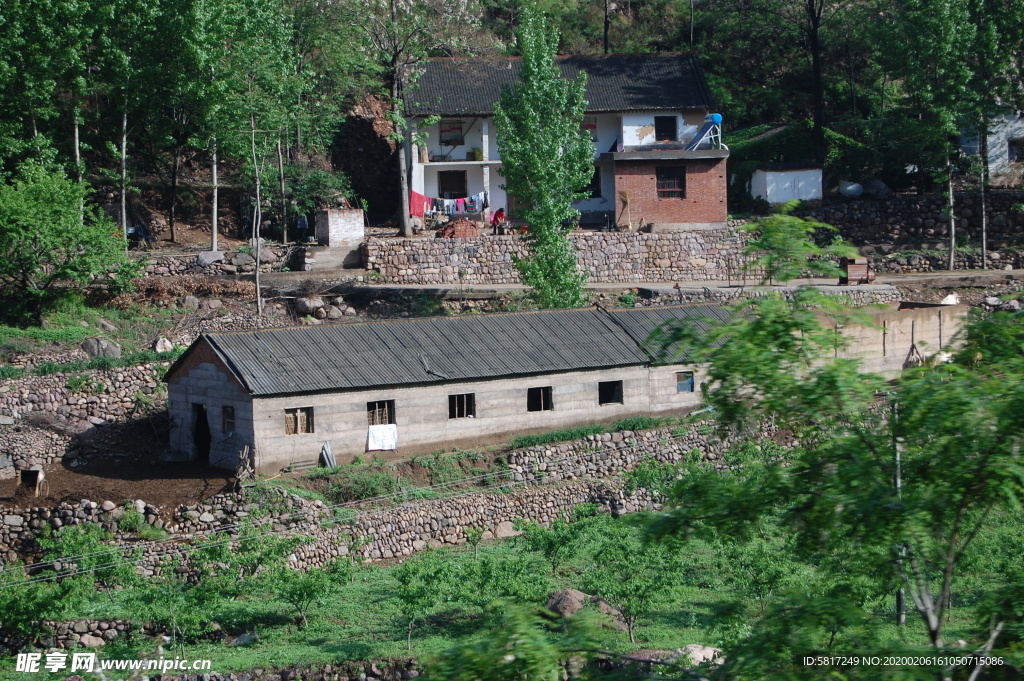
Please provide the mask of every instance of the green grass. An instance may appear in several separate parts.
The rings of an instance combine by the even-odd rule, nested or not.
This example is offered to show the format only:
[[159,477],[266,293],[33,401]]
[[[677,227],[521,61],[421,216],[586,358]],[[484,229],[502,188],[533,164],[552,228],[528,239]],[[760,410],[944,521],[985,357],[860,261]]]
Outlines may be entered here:
[[[422,661],[452,646],[486,639],[494,624],[478,605],[455,602],[442,604],[414,628],[412,652],[406,651],[405,622],[396,593],[395,565],[371,564],[356,567],[350,582],[335,583],[338,593],[310,612],[310,627],[298,629],[288,606],[274,599],[257,580],[246,586],[237,598],[215,600],[204,614],[204,621],[217,621],[231,636],[253,631],[259,639],[247,647],[229,647],[219,641],[193,640],[174,652],[188,658],[211,659],[213,672],[239,672],[256,668],[309,667],[348,661],[415,658]],[[675,649],[691,643],[719,646],[732,635],[723,625],[723,610],[738,594],[725,556],[716,545],[694,539],[677,550],[682,569],[678,583],[638,625],[636,646],[630,644],[626,632],[610,628],[600,630],[598,646],[623,653],[638,649]],[[534,595],[518,602],[541,606],[549,593],[563,588],[581,588],[583,575],[604,538],[618,532],[637,532],[637,528],[603,517],[581,526],[574,552],[553,577],[548,563],[537,553],[527,553],[517,540],[482,542],[479,560],[506,561],[522,557],[526,560]],[[136,594],[116,590],[110,595],[97,593],[67,618],[131,619],[137,605]],[[912,609],[908,614],[908,625],[901,630],[891,623],[895,605],[893,599],[884,599],[873,606],[884,640],[925,643],[925,629]],[[958,591],[946,630],[947,639],[977,641],[970,623],[972,605],[976,600],[972,583]],[[156,643],[142,636],[131,642],[109,645],[100,652],[104,658],[154,656]],[[475,562],[471,546],[440,549],[442,556],[456,573]],[[13,672],[13,658],[0,658],[0,681],[25,678]],[[40,673],[32,678],[51,680],[65,677]],[[1011,537],[992,536],[996,543]],[[979,573],[979,584],[989,580]]]
[[598,435],[611,432],[647,430],[673,424],[676,419],[639,416],[633,416],[616,422],[610,425],[604,424],[594,424],[533,434],[517,436],[508,443],[508,449],[518,449],[549,444],[583,439],[592,435]]

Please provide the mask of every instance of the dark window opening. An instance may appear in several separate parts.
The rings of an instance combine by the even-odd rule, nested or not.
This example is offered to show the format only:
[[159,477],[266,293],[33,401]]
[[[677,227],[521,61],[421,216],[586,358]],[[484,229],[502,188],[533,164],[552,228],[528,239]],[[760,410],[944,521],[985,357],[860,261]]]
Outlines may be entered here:
[[1008,143],[1008,160],[1012,162],[1024,162],[1024,138],[1019,139],[1011,139]]
[[590,182],[586,188],[582,191],[588,194],[590,198],[601,198],[601,172],[599,167],[595,165],[593,174]]
[[623,381],[615,381],[599,382],[598,386],[599,392],[599,405],[616,404],[623,404]]
[[467,175],[466,171],[440,171],[438,174],[438,190],[440,197],[447,199],[451,199],[466,198],[468,195],[467,180]]
[[690,371],[676,372],[677,392],[682,393],[690,393],[695,392],[695,379],[694,372]]
[[552,386],[536,387],[528,389],[527,398],[527,408],[529,412],[533,412],[553,410],[552,391]]
[[677,141],[677,116],[654,116],[655,126],[655,137],[656,141]]
[[475,418],[476,414],[475,401],[475,393],[462,394],[449,395],[449,419],[468,418]]
[[656,168],[656,172],[657,192],[658,198],[685,198],[686,194],[686,175],[685,166],[677,166],[673,167],[664,167]]
[[312,407],[285,409],[285,431],[287,435],[314,433],[313,411]]
[[367,402],[367,411],[368,425],[380,425],[395,424],[395,400],[382,400],[378,401]]
[[234,434],[235,430],[235,411],[233,406],[222,406],[222,433],[226,436],[230,436]]
[[439,128],[439,140],[441,145],[454,147],[464,145],[463,120],[458,120],[446,119],[440,121]]

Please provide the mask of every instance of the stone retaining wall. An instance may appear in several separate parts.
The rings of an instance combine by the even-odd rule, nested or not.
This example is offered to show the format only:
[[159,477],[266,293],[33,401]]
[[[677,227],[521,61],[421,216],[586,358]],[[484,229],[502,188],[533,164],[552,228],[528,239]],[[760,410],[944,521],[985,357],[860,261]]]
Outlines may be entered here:
[[[190,274],[210,276],[221,275],[232,275],[240,273],[250,273],[255,271],[255,257],[252,253],[235,250],[164,255],[146,255],[141,261],[147,276],[178,276]],[[303,247],[297,246],[276,246],[264,246],[260,255],[261,261],[261,272],[280,271],[291,264],[296,251]]]
[[[894,195],[885,200],[863,199],[833,199],[818,207],[797,214],[808,215],[838,228],[843,238],[851,241],[858,246],[880,244],[910,244],[926,242],[948,242],[949,218],[946,199],[940,194],[922,195]],[[1024,232],[1024,212],[1013,210],[1012,205],[1024,202],[1024,192],[1006,191],[990,191],[988,197],[987,213],[989,221],[987,231],[990,248],[998,248],[1020,242]],[[977,192],[955,192],[956,230],[980,244],[981,233],[980,198]]]
[[[677,281],[723,281],[737,278],[742,264],[743,235],[734,230],[741,222],[730,222],[728,228],[702,231],[670,233],[575,232],[569,235],[577,249],[579,266],[588,273],[592,283],[631,283]],[[368,239],[362,246],[364,268],[378,271],[390,284],[514,284],[522,282],[512,261],[529,254],[526,242],[518,236],[487,236],[462,239]]]
[[[882,273],[907,273],[941,271],[948,271],[948,249],[944,251],[911,253],[894,253],[890,255],[869,257],[869,261],[874,271]],[[1024,256],[1019,249],[1005,248],[1000,251],[989,251],[987,265],[988,269],[1019,269],[1024,267]],[[954,256],[956,270],[971,269],[983,269],[981,254],[976,252],[966,253],[959,251]]]

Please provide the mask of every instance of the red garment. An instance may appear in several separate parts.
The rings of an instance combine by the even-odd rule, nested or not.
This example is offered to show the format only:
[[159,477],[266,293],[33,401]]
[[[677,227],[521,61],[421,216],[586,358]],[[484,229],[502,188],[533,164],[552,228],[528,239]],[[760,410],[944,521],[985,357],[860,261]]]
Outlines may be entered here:
[[505,212],[503,208],[496,211],[492,216],[491,221],[491,225],[494,226],[498,225],[505,221]]
[[410,191],[410,215],[423,218],[424,216],[427,197],[414,191]]

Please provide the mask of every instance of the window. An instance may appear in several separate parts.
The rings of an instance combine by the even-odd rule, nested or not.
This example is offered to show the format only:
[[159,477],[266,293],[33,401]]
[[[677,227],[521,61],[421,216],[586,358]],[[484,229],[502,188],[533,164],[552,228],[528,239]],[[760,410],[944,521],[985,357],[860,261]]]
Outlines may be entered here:
[[672,198],[685,198],[686,192],[686,179],[685,166],[675,166],[673,167],[662,167],[656,168],[656,172],[657,194],[659,199]]
[[465,198],[468,196],[467,189],[467,175],[466,171],[441,171],[437,173],[438,179],[438,190],[440,197],[447,199],[452,199]]
[[395,404],[394,400],[383,400],[377,401],[367,402],[367,411],[368,425],[380,425],[395,424]]
[[449,419],[470,418],[475,418],[476,414],[475,403],[475,393],[462,394],[449,395]]
[[222,406],[222,434],[229,436],[233,435],[235,431],[235,414],[233,406]]
[[680,393],[690,393],[695,392],[695,379],[694,372],[690,371],[676,372],[677,392]]
[[553,410],[552,391],[552,386],[536,387],[528,389],[527,398],[527,408],[529,412],[533,412]]
[[655,140],[660,142],[663,141],[677,141],[678,137],[677,132],[677,116],[654,116],[655,126]]
[[582,121],[581,128],[584,131],[591,137],[592,141],[597,141],[598,133],[597,117],[591,116],[585,116]]
[[619,404],[623,404],[623,381],[615,381],[599,382],[598,387],[600,405]]
[[285,431],[287,435],[313,433],[314,429],[313,408],[311,407],[285,409]]
[[1019,139],[1011,139],[1008,143],[1008,160],[1012,162],[1020,162],[1024,161],[1024,138]]
[[600,167],[595,166],[593,175],[589,185],[582,191],[589,193],[589,198],[601,198],[601,172]]
[[439,140],[441,145],[454,147],[464,145],[463,120],[441,119],[439,127]]

